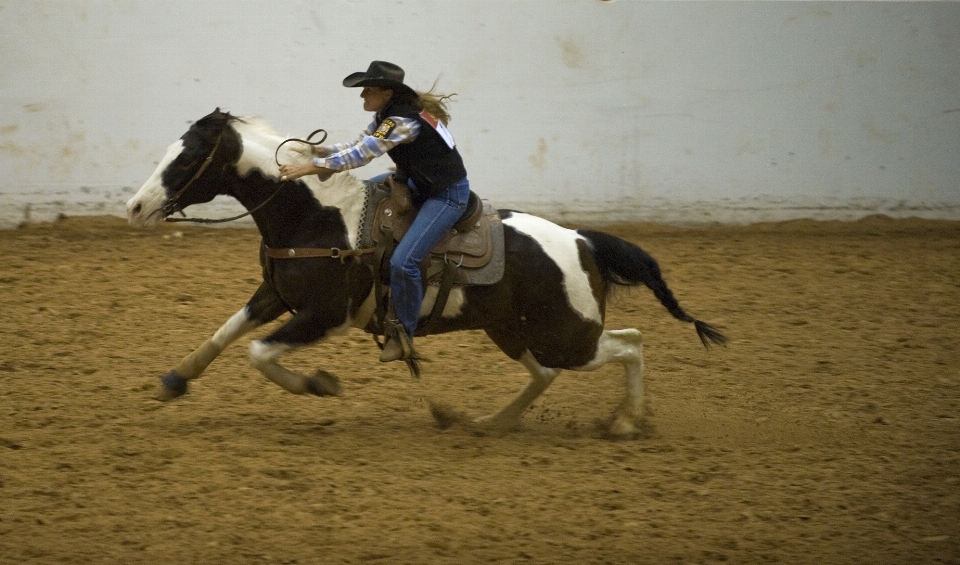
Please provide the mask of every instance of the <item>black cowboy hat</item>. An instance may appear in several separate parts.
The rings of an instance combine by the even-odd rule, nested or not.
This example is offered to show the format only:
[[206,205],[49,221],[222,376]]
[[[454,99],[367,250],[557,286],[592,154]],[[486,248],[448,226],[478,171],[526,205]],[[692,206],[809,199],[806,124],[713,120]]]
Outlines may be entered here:
[[394,64],[383,61],[372,61],[366,72],[355,72],[343,79],[343,85],[347,87],[359,87],[372,86],[391,89],[397,94],[404,93],[416,97],[416,92],[411,88],[403,83],[405,74],[402,68]]

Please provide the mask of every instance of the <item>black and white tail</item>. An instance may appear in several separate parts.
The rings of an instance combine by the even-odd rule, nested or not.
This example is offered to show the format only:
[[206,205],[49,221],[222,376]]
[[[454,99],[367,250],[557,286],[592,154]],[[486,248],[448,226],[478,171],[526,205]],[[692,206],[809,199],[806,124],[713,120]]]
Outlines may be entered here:
[[704,346],[708,348],[713,344],[724,345],[728,340],[723,334],[708,323],[695,319],[683,310],[663,279],[657,261],[650,255],[639,247],[622,239],[602,232],[589,230],[577,230],[590,244],[602,277],[608,287],[613,285],[628,286],[644,285],[651,289],[656,297],[667,310],[678,320],[694,324],[699,337]]

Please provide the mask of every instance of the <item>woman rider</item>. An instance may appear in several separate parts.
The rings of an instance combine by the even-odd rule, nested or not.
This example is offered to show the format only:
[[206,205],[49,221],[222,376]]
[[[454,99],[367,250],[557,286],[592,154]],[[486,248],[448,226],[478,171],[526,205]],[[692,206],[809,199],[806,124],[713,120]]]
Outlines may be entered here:
[[396,319],[388,318],[387,339],[380,357],[381,362],[415,358],[411,342],[417,326],[423,295],[420,265],[434,245],[450,230],[466,209],[470,192],[463,161],[445,124],[449,121],[446,105],[447,96],[417,92],[403,83],[404,71],[397,65],[382,61],[373,61],[365,72],[355,72],[342,80],[345,87],[362,87],[363,110],[374,112],[374,120],[355,142],[315,148],[313,163],[283,165],[279,171],[287,180],[313,174],[324,176],[364,165],[385,153],[391,157],[397,168],[396,179],[410,186],[413,205],[419,208],[416,218],[397,246],[390,261],[391,300]]

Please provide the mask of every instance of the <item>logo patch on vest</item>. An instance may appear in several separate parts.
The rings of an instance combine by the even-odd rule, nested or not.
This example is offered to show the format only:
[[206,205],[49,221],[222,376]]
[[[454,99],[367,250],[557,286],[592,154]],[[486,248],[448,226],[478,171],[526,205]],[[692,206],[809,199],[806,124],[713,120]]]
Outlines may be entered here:
[[374,137],[381,139],[386,139],[394,129],[396,127],[396,123],[388,118],[384,119],[373,134],[373,138]]
[[420,113],[420,117],[435,129],[448,146],[451,149],[455,147],[455,142],[452,135],[442,122],[441,122],[431,114],[425,110]]

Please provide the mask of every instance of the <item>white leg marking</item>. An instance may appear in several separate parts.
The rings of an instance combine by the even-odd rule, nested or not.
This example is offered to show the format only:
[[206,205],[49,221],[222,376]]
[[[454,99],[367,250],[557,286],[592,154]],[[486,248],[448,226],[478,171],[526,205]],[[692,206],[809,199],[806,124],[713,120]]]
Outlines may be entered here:
[[225,347],[240,337],[259,325],[250,319],[245,307],[229,318],[215,333],[211,339],[214,343],[221,347]]
[[642,333],[635,329],[605,330],[599,339],[596,355],[591,362],[576,370],[589,371],[595,370],[612,361],[620,362],[625,368],[626,396],[614,414],[614,420],[611,426],[611,433],[620,437],[637,433],[637,425],[643,417],[644,404],[643,391],[643,360]]
[[269,379],[291,393],[298,394],[310,393],[324,396],[340,394],[340,388],[339,381],[332,375],[324,371],[318,371],[312,376],[308,376],[286,369],[277,362],[278,358],[295,347],[287,344],[270,343],[259,340],[250,343],[249,354],[253,366],[259,370]]
[[571,305],[583,318],[602,324],[603,319],[587,275],[581,266],[577,241],[584,239],[573,230],[567,229],[541,218],[521,213],[515,213],[504,221],[505,224],[534,239],[561,270],[564,277],[563,284]]
[[252,365],[272,381],[290,392],[296,394],[303,394],[308,392],[308,384],[305,376],[286,369],[276,362],[279,357],[294,347],[287,344],[272,343],[256,340],[250,343],[249,354]]
[[258,327],[258,323],[249,319],[245,308],[236,313],[216,331],[214,335],[198,348],[183,359],[174,369],[177,374],[186,379],[192,379],[197,378],[222,351],[231,343],[243,335]]
[[258,369],[263,365],[276,362],[274,361],[292,348],[289,344],[270,343],[260,340],[255,340],[250,343],[249,350],[249,354],[252,364]]

